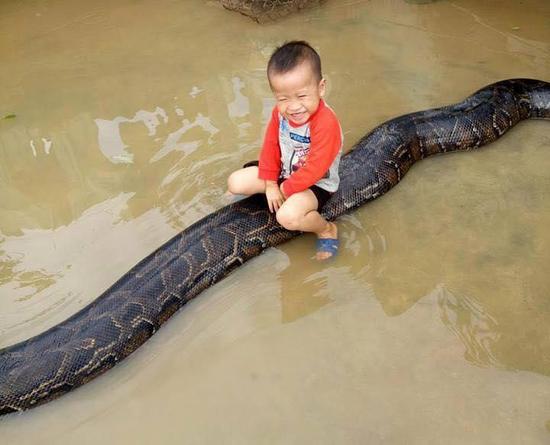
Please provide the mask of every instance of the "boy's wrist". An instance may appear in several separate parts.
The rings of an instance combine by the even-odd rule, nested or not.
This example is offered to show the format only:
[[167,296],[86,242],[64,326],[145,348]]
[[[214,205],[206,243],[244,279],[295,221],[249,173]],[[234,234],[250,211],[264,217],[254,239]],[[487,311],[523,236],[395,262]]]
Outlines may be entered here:
[[285,200],[288,196],[288,195],[285,191],[284,187],[285,181],[282,181],[284,182],[280,184],[279,188],[281,192],[281,194],[284,196]]

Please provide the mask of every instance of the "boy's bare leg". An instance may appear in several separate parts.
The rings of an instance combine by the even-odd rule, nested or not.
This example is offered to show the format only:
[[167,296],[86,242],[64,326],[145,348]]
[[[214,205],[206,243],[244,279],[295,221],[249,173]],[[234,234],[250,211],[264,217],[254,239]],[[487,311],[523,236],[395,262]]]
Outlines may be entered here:
[[[337,226],[333,223],[326,220],[321,216],[317,210],[318,204],[317,199],[310,189],[291,195],[284,203],[277,213],[277,219],[281,225],[289,230],[295,230],[315,233],[319,239],[338,239]],[[328,252],[318,252],[316,256],[317,260],[323,260],[333,256]]]
[[265,181],[258,178],[258,167],[253,166],[241,169],[234,172],[229,176],[227,183],[229,193],[235,195],[251,195],[257,193],[265,193]]

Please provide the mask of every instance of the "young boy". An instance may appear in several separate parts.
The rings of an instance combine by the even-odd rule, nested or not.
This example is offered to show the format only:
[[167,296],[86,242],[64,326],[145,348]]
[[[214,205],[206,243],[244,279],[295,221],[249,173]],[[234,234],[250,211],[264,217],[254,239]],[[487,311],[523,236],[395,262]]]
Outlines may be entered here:
[[267,128],[258,166],[250,166],[232,173],[228,179],[228,189],[230,193],[247,195],[265,192],[270,212],[276,212],[277,221],[286,229],[314,233],[318,236],[316,259],[325,260],[336,255],[338,247],[337,226],[323,218],[318,212],[339,186],[338,168],[342,149],[342,131],[336,115],[323,101],[326,81],[322,78],[320,55],[305,41],[291,41],[276,49],[268,62],[267,73],[269,84],[277,102]]

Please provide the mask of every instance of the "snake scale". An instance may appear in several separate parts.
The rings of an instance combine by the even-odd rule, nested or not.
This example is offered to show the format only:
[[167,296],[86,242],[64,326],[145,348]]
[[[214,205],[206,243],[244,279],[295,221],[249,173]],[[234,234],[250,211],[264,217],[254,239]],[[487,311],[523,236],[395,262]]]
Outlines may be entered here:
[[[222,208],[198,221],[167,242],[136,265],[93,302],[63,322],[32,338],[0,350],[0,414],[22,411],[49,401],[97,377],[133,352],[158,330],[163,323],[183,305],[233,270],[268,247],[277,245],[299,235],[282,228],[267,210],[264,195],[255,195]],[[528,79],[510,79],[486,86],[461,102],[450,106],[412,113],[385,122],[363,137],[341,160],[341,186],[323,208],[322,214],[331,220],[380,196],[396,185],[415,162],[433,154],[473,149],[495,140],[521,120],[533,118],[550,118],[550,83]]]

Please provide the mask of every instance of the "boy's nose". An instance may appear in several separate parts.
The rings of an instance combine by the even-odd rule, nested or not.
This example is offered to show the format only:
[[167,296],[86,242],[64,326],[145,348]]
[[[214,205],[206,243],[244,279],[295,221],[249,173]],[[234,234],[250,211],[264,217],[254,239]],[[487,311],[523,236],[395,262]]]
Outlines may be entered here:
[[301,109],[301,105],[299,102],[295,101],[291,101],[288,106],[288,110],[292,112],[299,111],[300,107]]

